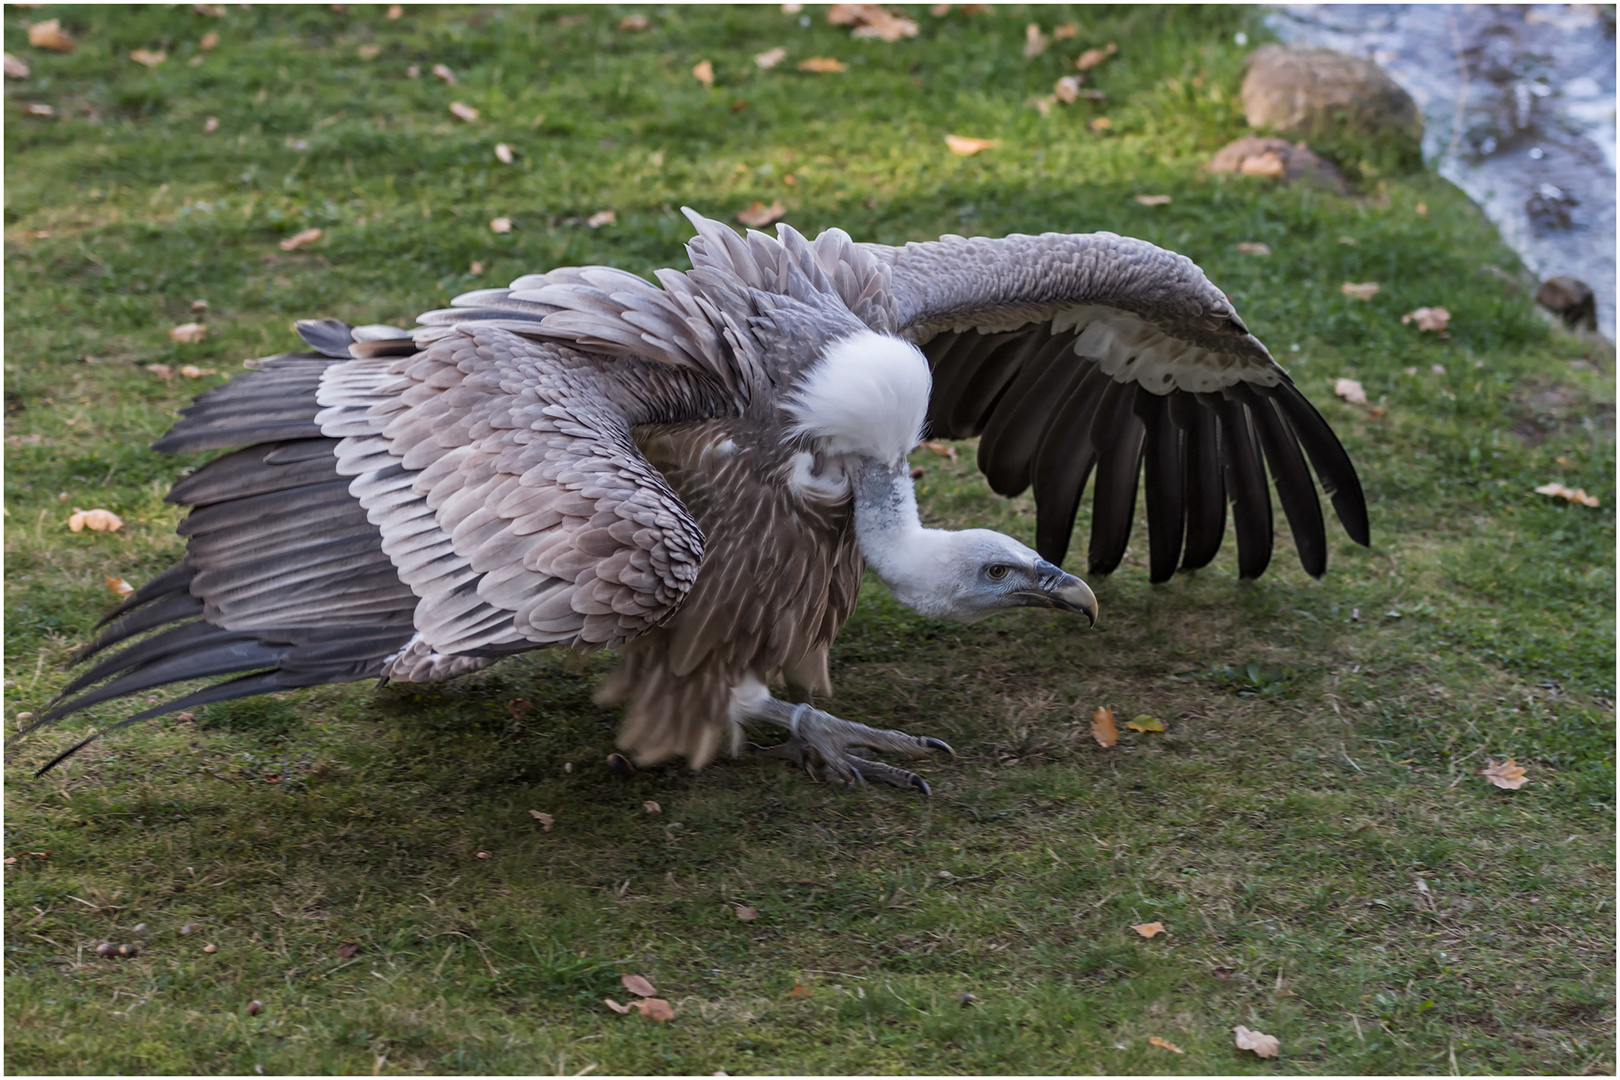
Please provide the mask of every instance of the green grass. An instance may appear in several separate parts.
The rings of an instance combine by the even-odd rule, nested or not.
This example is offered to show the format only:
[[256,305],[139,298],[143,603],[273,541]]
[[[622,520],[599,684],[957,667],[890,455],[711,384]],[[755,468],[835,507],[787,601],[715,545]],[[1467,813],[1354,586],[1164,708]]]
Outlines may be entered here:
[[[947,738],[961,757],[923,766],[936,795],[816,787],[777,762],[725,761],[695,776],[673,765],[616,782],[603,766],[616,716],[589,698],[611,658],[519,657],[477,677],[428,688],[335,687],[199,711],[118,733],[40,781],[31,767],[134,706],[104,707],[10,749],[6,777],[6,1067],[10,1072],[825,1073],[1568,1073],[1613,1071],[1614,457],[1612,366],[1537,318],[1493,232],[1456,190],[1430,175],[1372,177],[1350,197],[1204,174],[1201,162],[1241,132],[1239,28],[1259,38],[1252,10],[1012,8],[920,20],[919,38],[887,45],[768,8],[647,8],[648,31],[616,29],[627,8],[353,9],[255,7],[212,19],[182,7],[6,9],[5,47],[34,70],[6,87],[6,699],[9,715],[41,707],[109,599],[107,575],[142,581],[180,554],[164,490],[202,457],[166,458],[145,449],[189,396],[252,357],[291,347],[293,317],[405,322],[459,292],[561,263],[684,265],[682,203],[728,219],[755,199],[783,201],[794,226],[886,242],[961,233],[1116,230],[1179,249],[1204,266],[1341,433],[1364,478],[1374,523],[1370,551],[1336,538],[1326,579],[1304,577],[1285,535],[1264,579],[1237,583],[1231,541],[1211,569],[1149,588],[1143,538],[1099,591],[1101,626],[1029,611],[965,629],[916,619],[870,583],[833,656],[839,714]],[[991,497],[964,442],[958,461],[921,451],[924,516],[1033,536],[1033,502]],[[1091,78],[1108,104],[1028,108],[1087,46],[1120,48]],[[667,1026],[608,1011],[624,970],[649,975],[680,1014]],[[1098,748],[1088,718],[1098,705],[1165,718],[1169,731]],[[1025,23],[1075,20],[1081,32],[1031,61],[1021,55]],[[81,41],[69,56],[29,48],[24,23],[57,16]],[[1402,312],[1441,303],[1454,313],[1449,341],[1400,325]],[[114,509],[128,524],[116,535],[68,532],[72,507]],[[1283,1057],[1266,1063],[1232,1047],[1236,1023],[1280,1036]],[[1474,770],[1512,755],[1530,771],[1521,791],[1492,788]],[[208,301],[206,342],[175,345],[166,333]],[[1598,495],[1596,510],[1532,494],[1549,479]],[[1360,379],[1381,416],[1333,398],[1338,376]],[[945,151],[949,132],[1000,140],[971,159]],[[216,368],[220,376],[158,378],[148,363]],[[142,942],[138,958],[98,959],[100,942]],[[839,75],[799,74],[811,54],[843,59]],[[275,241],[312,226],[325,237],[288,254]],[[1342,281],[1382,285],[1367,304],[1340,295]],[[751,57],[780,44],[790,59],[767,73]],[[153,71],[126,59],[134,47],[167,51]],[[481,110],[476,125],[450,118],[454,99]],[[712,90],[689,74],[706,57],[717,71]],[[582,219],[611,207],[618,223],[593,230]]]

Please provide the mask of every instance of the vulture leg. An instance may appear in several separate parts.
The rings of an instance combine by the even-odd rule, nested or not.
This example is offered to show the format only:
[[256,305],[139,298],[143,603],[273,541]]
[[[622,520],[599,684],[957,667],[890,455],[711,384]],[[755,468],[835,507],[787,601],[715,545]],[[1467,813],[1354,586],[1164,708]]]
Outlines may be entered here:
[[792,735],[788,743],[764,749],[750,744],[757,754],[788,760],[802,767],[814,779],[837,780],[855,788],[874,781],[930,793],[929,785],[918,775],[870,758],[868,751],[885,751],[917,758],[941,751],[954,757],[954,750],[940,739],[907,735],[899,731],[873,728],[841,719],[805,704],[794,704],[771,697],[763,700],[742,719],[768,722],[789,729]]

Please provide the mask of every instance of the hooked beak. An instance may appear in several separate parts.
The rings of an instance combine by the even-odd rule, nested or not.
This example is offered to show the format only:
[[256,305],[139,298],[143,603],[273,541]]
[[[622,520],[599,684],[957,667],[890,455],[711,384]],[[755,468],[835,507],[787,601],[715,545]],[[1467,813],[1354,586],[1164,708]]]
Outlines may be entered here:
[[1040,592],[1029,594],[1031,599],[1046,606],[1082,614],[1087,617],[1089,626],[1095,626],[1098,610],[1097,601],[1091,589],[1079,578],[1065,572],[1052,563],[1042,560],[1036,563],[1035,569],[1039,576]]

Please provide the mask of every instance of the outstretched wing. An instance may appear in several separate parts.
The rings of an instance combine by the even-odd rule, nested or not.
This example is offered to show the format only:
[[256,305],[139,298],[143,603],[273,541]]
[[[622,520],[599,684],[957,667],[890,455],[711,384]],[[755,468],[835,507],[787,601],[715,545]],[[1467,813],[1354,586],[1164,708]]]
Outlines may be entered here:
[[651,420],[683,420],[725,409],[710,380],[655,361],[588,355],[561,343],[530,341],[499,328],[450,328],[422,351],[403,330],[348,327],[331,320],[299,324],[314,352],[276,357],[197,399],[155,448],[172,452],[239,447],[176,484],[168,499],[194,508],[178,530],[188,539],[186,558],[129,597],[81,659],[123,646],[78,676],[28,730],[103,702],[197,679],[236,676],[131,715],[116,727],[190,706],[289,688],[378,677],[424,682],[482,667],[501,655],[558,642],[588,648],[617,646],[670,614],[697,578],[704,535],[663,477],[637,450],[630,427]]
[[1091,573],[1110,573],[1123,557],[1134,517],[1139,475],[1145,475],[1151,581],[1165,581],[1178,569],[1203,567],[1215,556],[1224,535],[1226,504],[1231,501],[1241,577],[1257,577],[1268,565],[1274,540],[1268,470],[1307,573],[1324,574],[1328,547],[1312,467],[1350,537],[1365,546],[1369,535],[1365,501],[1354,467],[1331,428],[1240,320],[1227,299],[1189,259],[1142,241],[1099,233],[944,239],[896,248],[864,246],[888,267],[901,333],[919,344],[934,369],[929,428],[939,438],[981,437],[978,463],[994,490],[1009,497],[1032,487],[1037,505],[1037,549],[1051,562],[1064,558],[1084,487],[1095,470],[1094,510],[1088,558]]

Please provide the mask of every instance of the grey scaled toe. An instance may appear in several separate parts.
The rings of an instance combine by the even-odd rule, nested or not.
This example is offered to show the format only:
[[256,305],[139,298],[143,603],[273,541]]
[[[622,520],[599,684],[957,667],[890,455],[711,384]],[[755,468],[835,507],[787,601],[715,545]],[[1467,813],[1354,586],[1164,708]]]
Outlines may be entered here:
[[793,737],[786,743],[767,748],[750,743],[748,747],[758,755],[791,761],[816,780],[836,780],[858,788],[872,781],[931,794],[931,788],[921,776],[870,757],[873,751],[896,753],[917,759],[940,751],[954,757],[954,750],[941,739],[908,735],[891,729],[878,729],[846,721],[805,704],[790,705],[772,700],[769,708],[759,717],[789,728]]

